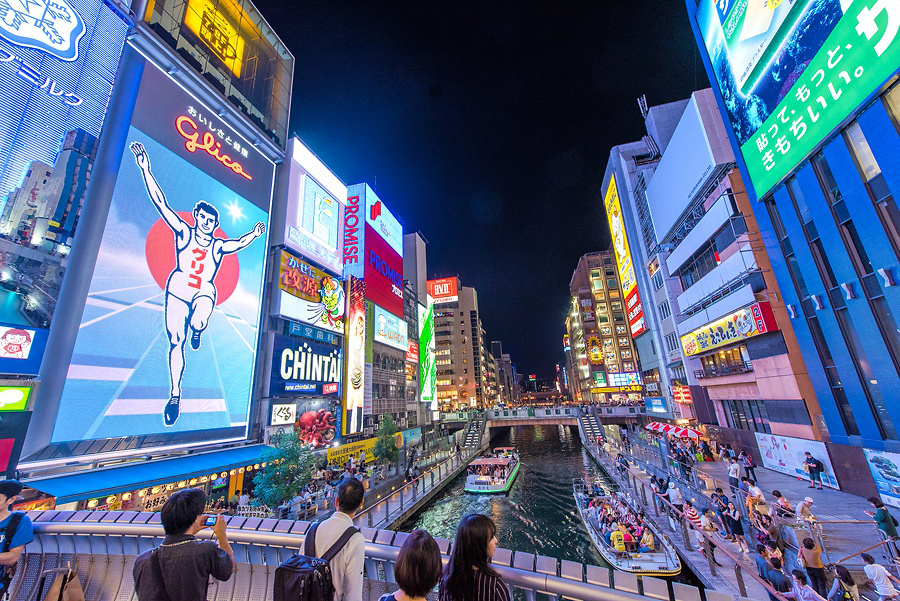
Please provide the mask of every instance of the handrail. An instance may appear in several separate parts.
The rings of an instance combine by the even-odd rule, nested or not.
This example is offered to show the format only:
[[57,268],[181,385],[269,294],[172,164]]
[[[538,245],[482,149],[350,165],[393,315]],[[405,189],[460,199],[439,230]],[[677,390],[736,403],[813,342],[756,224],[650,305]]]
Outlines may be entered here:
[[[556,596],[589,601],[646,601],[645,597],[638,594],[559,576],[494,564],[493,568],[498,572],[508,586],[525,589],[527,593],[541,592]],[[128,537],[149,537],[160,538],[164,536],[162,525],[95,522],[39,522],[33,522],[36,534],[57,535],[94,535]],[[236,529],[227,531],[230,543],[255,546],[280,547],[291,549],[301,549],[304,541],[304,535],[253,531]],[[396,561],[399,551],[396,546],[366,542],[365,547],[366,559],[391,563]],[[441,558],[446,563],[449,558],[445,555]],[[262,598],[269,599],[267,590]]]
[[839,564],[851,559],[878,547],[890,543],[895,542],[899,539],[895,538],[888,538],[890,539],[883,540],[875,544],[861,550],[855,553],[834,562],[832,563],[835,565]]
[[[758,575],[754,569],[724,547],[712,539],[710,535],[702,530],[693,530],[702,536],[706,544],[705,552],[710,568],[711,573],[715,576],[711,548],[713,544],[717,550],[732,560],[741,572],[748,574],[769,593],[780,601],[787,601],[783,595],[772,587],[770,583]],[[674,507],[669,501],[657,493],[651,491],[655,498],[662,502],[664,507],[668,507],[672,515],[680,519],[684,533],[687,533],[687,519],[683,512]],[[645,499],[646,497],[647,485],[640,479],[640,475],[633,471],[630,466],[625,470],[633,476],[633,482],[640,483]],[[746,596],[741,575],[736,574],[738,578],[738,585],[742,596]],[[610,477],[617,481],[619,481],[615,474],[616,469],[605,470]],[[602,463],[601,448],[595,444],[591,446],[597,449],[597,457]],[[635,500],[640,504],[640,500],[636,495]]]

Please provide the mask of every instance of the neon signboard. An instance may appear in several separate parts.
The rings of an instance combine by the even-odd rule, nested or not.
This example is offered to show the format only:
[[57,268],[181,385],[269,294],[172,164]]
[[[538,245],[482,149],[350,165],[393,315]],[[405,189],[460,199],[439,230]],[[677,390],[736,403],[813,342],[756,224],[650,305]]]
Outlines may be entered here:
[[443,278],[432,280],[428,280],[427,285],[429,294],[433,297],[435,304],[451,302],[458,302],[459,279],[455,277],[451,278]]
[[630,252],[614,172],[610,177],[610,181],[604,200],[611,235],[615,252],[619,275],[628,313],[627,317],[631,331],[632,337],[636,337],[646,331],[643,311],[638,289],[633,262]]
[[366,367],[365,363],[367,330],[365,297],[367,288],[363,281],[351,276],[346,282],[348,302],[348,323],[346,336],[345,375],[345,394],[344,411],[346,417],[343,421],[345,434],[354,434],[362,430],[366,382]]
[[683,351],[686,356],[693,356],[711,350],[740,342],[752,337],[778,329],[771,307],[768,302],[760,302],[738,310],[733,313],[718,319],[681,337]]
[[373,305],[374,311],[374,340],[381,343],[403,351],[409,351],[408,332],[408,327],[406,321],[381,308],[377,305]]
[[344,333],[346,305],[343,287],[339,279],[295,257],[283,249],[280,258],[280,267],[278,285],[280,291],[276,293],[273,305],[273,313],[288,319],[292,319],[336,333]]
[[245,43],[244,38],[240,35],[228,16],[210,0],[188,0],[184,21],[185,26],[199,38],[214,54],[236,77],[240,77],[242,72]]
[[419,353],[420,357],[419,370],[419,380],[422,403],[430,403],[432,411],[438,410],[437,387],[436,352],[434,309],[433,299],[426,294],[426,305],[418,305],[419,341]]
[[269,396],[312,396],[339,395],[343,369],[342,348],[318,343],[309,340],[294,338],[275,333],[273,352],[272,370]]
[[197,123],[187,115],[178,116],[175,122],[178,133],[185,138],[185,148],[191,153],[202,150],[233,172],[249,180],[253,179],[251,175],[245,172],[243,167],[238,161],[233,159],[227,154],[222,154],[222,142],[216,140],[213,133],[209,131],[204,132],[201,139]]

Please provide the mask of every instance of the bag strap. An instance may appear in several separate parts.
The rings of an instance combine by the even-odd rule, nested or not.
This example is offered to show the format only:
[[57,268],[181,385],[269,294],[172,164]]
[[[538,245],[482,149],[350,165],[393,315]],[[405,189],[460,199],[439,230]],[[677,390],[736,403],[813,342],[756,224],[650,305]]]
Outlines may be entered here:
[[304,554],[311,557],[316,557],[315,548],[315,537],[318,523],[314,523],[306,534],[304,545]]
[[163,601],[172,601],[166,589],[165,579],[164,579],[158,555],[159,550],[158,548],[151,551],[150,563],[156,579],[161,584],[160,595]]
[[347,528],[341,536],[325,553],[321,558],[329,562],[330,562],[339,551],[344,547],[351,537],[360,532],[357,528],[352,526]]
[[16,533],[19,525],[24,515],[22,512],[13,512],[10,521],[5,530],[4,540],[2,552],[9,552],[12,540]]

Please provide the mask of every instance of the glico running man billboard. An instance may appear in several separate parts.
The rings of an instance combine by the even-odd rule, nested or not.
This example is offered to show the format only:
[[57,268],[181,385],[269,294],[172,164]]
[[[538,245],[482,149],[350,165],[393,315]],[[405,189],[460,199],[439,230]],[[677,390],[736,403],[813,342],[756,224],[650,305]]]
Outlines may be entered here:
[[64,270],[65,256],[87,185],[125,37],[131,24],[126,15],[112,4],[97,0],[57,0],[29,2],[3,2],[0,8],[0,208],[0,233],[6,239],[0,293],[4,324],[0,343],[4,348],[21,344],[24,352],[0,353],[0,374],[37,376]]
[[615,174],[611,174],[610,181],[604,200],[611,235],[615,252],[628,320],[632,337],[636,337],[646,330],[643,310],[636,279],[633,261],[631,256],[623,219],[621,205],[615,179]]
[[426,295],[426,305],[418,305],[419,339],[419,370],[421,398],[421,402],[430,404],[432,410],[438,411],[436,360],[436,349],[434,311],[434,303],[432,298]]
[[702,0],[696,12],[696,19],[735,135],[757,195],[761,197],[776,185],[851,113],[897,71],[900,60],[900,39],[898,35],[896,2],[881,0],[798,0],[768,3],[761,0]]
[[52,437],[53,442],[163,433],[206,431],[211,439],[246,435],[257,345],[260,304],[266,257],[266,231],[275,166],[152,63],[146,62],[113,196]]

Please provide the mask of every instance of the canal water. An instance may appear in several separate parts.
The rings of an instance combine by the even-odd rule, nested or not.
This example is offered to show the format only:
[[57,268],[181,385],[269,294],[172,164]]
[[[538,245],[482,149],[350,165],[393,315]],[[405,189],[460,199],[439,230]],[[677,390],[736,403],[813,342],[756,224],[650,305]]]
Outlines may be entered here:
[[506,428],[492,440],[491,447],[515,446],[523,463],[508,495],[479,495],[464,492],[465,474],[460,475],[426,507],[401,526],[400,530],[405,531],[422,528],[437,537],[453,539],[460,518],[470,513],[480,513],[490,516],[498,527],[499,546],[593,565],[607,565],[600,554],[596,551],[577,513],[572,492],[572,480],[588,473],[595,477],[603,475],[583,450],[576,427],[544,425]]

